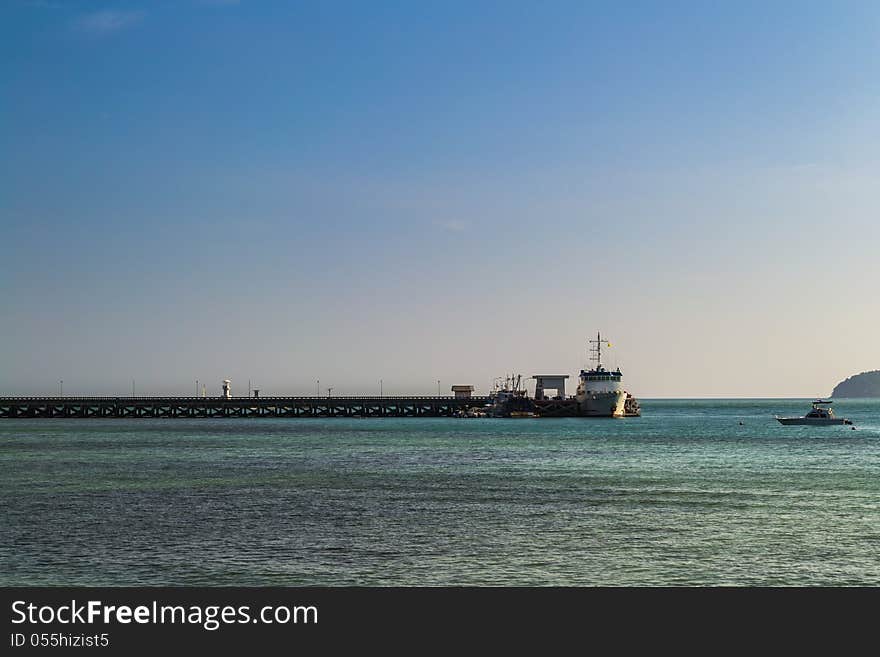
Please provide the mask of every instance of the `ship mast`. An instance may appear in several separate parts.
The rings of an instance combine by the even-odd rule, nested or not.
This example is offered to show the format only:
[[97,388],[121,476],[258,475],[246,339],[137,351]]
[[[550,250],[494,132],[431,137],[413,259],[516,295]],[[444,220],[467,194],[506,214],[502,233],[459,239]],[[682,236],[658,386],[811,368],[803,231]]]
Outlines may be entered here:
[[601,369],[601,347],[602,339],[600,333],[601,332],[597,332],[597,340],[589,340],[590,343],[597,345],[594,347],[590,347],[589,351],[591,352],[590,360],[596,360],[596,369]]

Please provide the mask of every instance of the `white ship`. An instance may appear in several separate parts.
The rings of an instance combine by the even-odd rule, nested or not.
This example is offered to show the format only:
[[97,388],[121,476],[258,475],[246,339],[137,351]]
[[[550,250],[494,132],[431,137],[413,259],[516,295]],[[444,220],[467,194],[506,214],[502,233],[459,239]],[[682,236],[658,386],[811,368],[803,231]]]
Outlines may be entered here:
[[580,415],[596,417],[622,417],[626,415],[625,403],[627,398],[627,394],[622,385],[622,374],[619,368],[614,371],[609,371],[604,368],[601,362],[601,344],[608,341],[602,339],[600,333],[597,333],[597,339],[588,341],[596,346],[590,348],[590,360],[595,361],[595,366],[588,370],[581,370],[579,377],[579,383],[575,397],[578,403]]

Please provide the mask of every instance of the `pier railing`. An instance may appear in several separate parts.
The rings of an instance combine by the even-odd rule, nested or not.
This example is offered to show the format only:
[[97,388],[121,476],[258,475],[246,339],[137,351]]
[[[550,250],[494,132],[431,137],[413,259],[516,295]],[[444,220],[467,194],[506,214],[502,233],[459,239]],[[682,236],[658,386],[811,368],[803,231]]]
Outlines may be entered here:
[[0,418],[131,418],[136,417],[161,418],[262,417],[449,417],[471,408],[480,408],[490,401],[487,397],[456,398],[451,396],[343,396],[328,397],[308,396],[284,397],[66,397],[0,397]]
[[[142,396],[65,396],[61,397],[27,396],[0,397],[0,403],[8,401],[56,401],[60,402],[79,401],[111,401],[120,400],[149,401],[165,400],[182,401],[233,401],[237,402],[250,401],[260,402],[270,400],[320,401],[349,400],[378,400],[382,401],[397,400],[459,400],[453,396],[377,396],[351,395],[349,396],[274,396],[246,397],[234,396],[229,398],[217,396],[213,397],[193,396],[186,397]],[[472,396],[470,400],[477,400],[488,399],[488,397]]]

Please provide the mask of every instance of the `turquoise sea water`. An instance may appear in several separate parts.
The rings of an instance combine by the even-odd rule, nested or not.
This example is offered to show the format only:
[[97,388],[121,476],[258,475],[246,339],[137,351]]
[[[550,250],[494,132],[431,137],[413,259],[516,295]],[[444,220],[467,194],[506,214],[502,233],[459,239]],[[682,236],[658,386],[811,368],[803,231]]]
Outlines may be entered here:
[[856,427],[782,427],[772,414],[803,414],[810,406],[802,400],[643,400],[644,417],[623,419],[456,419],[0,420],[0,585],[880,585],[880,401],[839,400],[836,413],[854,419]]

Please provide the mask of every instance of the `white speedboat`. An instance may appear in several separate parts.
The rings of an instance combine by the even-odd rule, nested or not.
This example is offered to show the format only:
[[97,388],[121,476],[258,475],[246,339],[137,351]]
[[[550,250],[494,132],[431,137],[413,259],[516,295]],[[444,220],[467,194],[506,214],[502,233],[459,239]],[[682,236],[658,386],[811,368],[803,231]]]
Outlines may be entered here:
[[845,418],[839,418],[835,416],[834,412],[830,407],[832,400],[816,400],[812,402],[812,408],[805,416],[797,417],[783,417],[775,416],[775,419],[783,425],[851,425],[853,422]]

